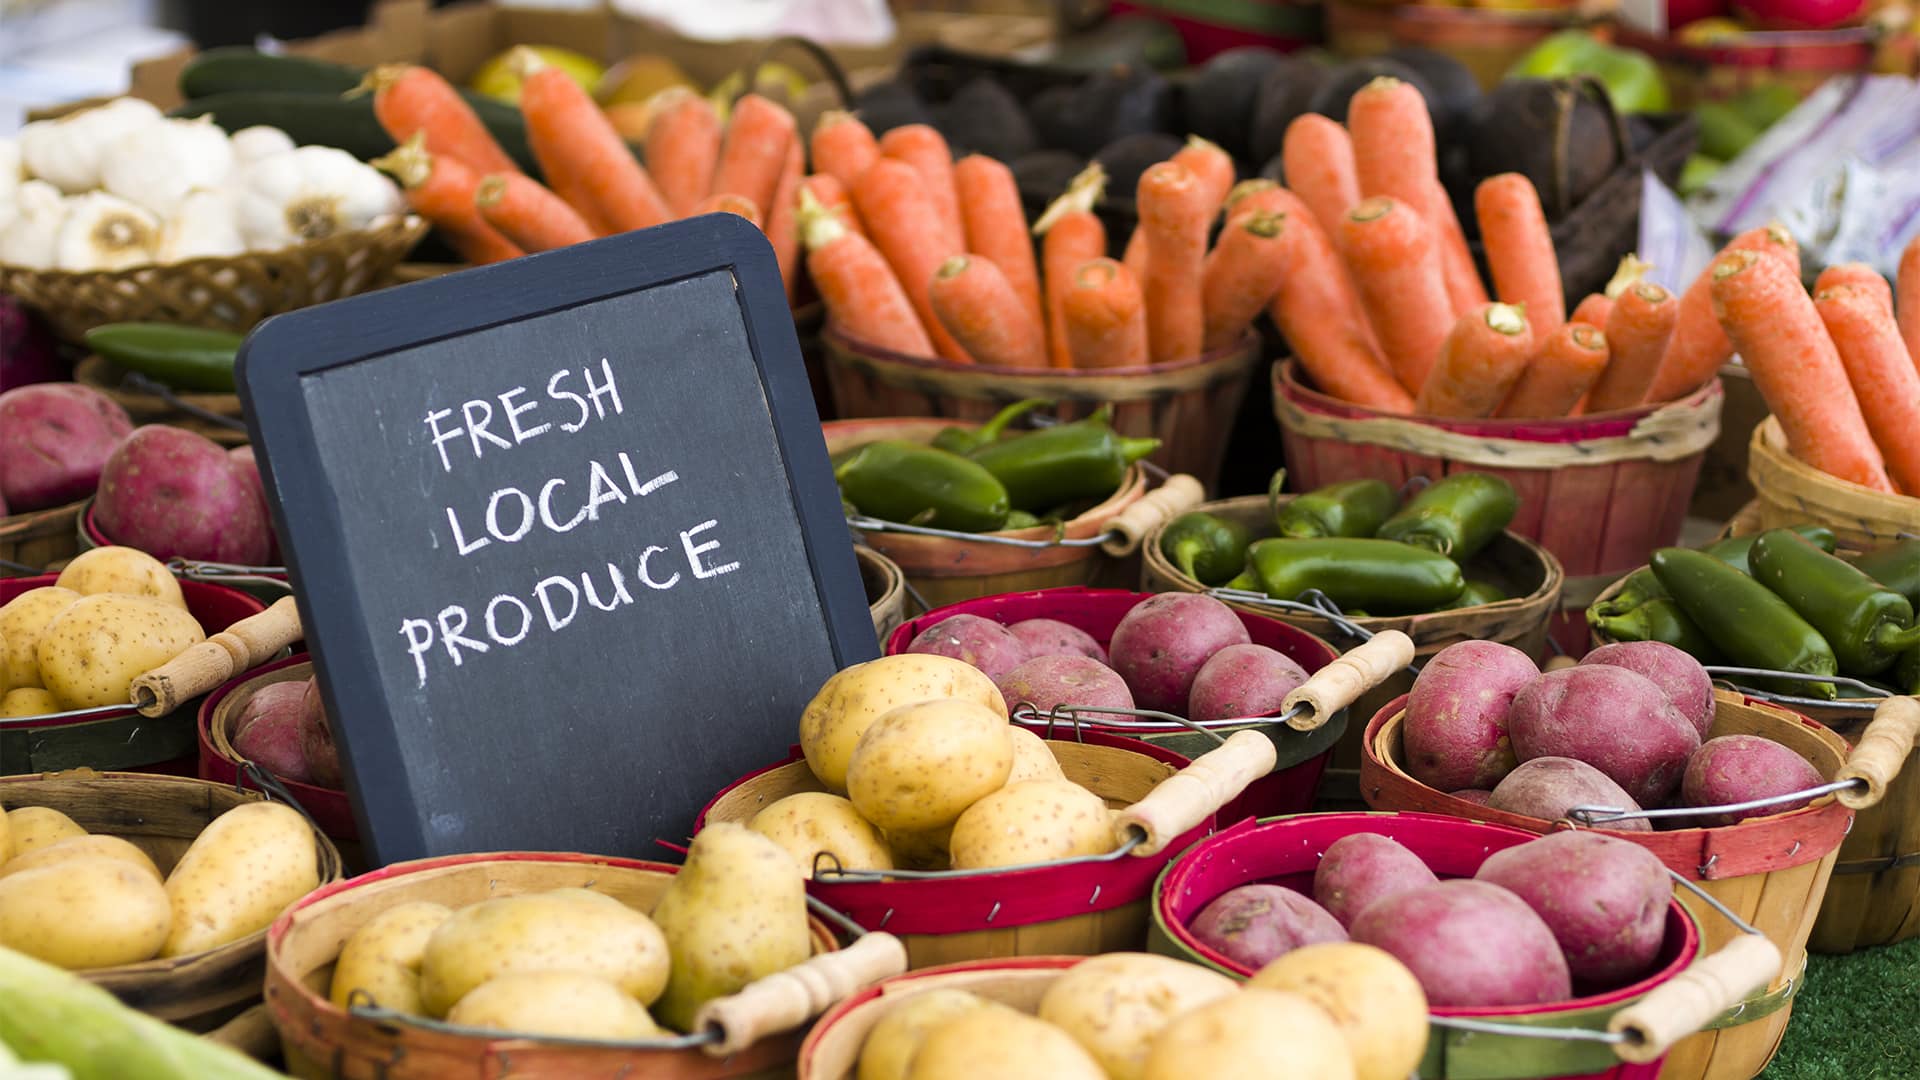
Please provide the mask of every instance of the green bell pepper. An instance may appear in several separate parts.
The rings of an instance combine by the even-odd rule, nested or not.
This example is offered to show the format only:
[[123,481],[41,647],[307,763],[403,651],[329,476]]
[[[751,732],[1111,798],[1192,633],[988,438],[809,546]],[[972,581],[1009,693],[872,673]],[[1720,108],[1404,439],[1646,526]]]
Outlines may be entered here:
[[[1662,548],[1653,553],[1651,564],[1662,585],[1717,649],[1735,665],[1789,672],[1823,675],[1837,675],[1838,667],[1833,650],[1819,632],[1765,585],[1710,555],[1684,548]],[[1837,696],[1832,683],[1794,683],[1793,693],[1832,701]]]
[[1909,600],[1843,560],[1826,553],[1788,530],[1771,530],[1759,536],[1750,550],[1754,577],[1781,597],[1828,641],[1842,672],[1856,676],[1873,676],[1891,667],[1901,653],[1920,646],[1920,628],[1914,627],[1914,611]]
[[1848,561],[1879,583],[1907,597],[1910,603],[1920,604],[1920,540],[1907,540],[1873,551],[1851,557]]
[[1014,508],[1037,512],[1081,499],[1106,497],[1119,489],[1129,466],[1159,448],[1159,439],[1123,437],[1110,427],[1111,405],[1082,420],[1023,433],[979,446],[967,456],[1003,484]]
[[1008,426],[1015,420],[1038,408],[1055,404],[1049,399],[1028,398],[1009,404],[978,428],[967,428],[953,426],[942,429],[931,442],[935,447],[953,453],[965,455],[982,446],[999,440]]
[[134,322],[107,324],[86,331],[83,338],[89,348],[122,369],[146,375],[176,390],[229,394],[235,390],[234,361],[243,337],[233,333],[171,324]]
[[882,440],[862,445],[834,470],[844,496],[864,513],[888,521],[968,532],[987,532],[1004,528],[1011,510],[1007,491],[998,479],[977,463],[930,446],[898,440]]
[[1309,589],[1319,589],[1343,609],[1358,607],[1387,612],[1424,612],[1438,608],[1457,598],[1466,586],[1457,562],[1432,551],[1394,541],[1369,538],[1269,538],[1255,542],[1248,550],[1248,561],[1264,592],[1277,599],[1294,600]]
[[1328,485],[1300,495],[1274,508],[1274,517],[1279,536],[1299,538],[1330,537],[1373,537],[1399,504],[1395,492],[1386,483],[1373,479],[1363,479]]
[[1616,641],[1659,641],[1686,651],[1703,664],[1721,662],[1719,652],[1698,626],[1685,614],[1670,596],[1661,595],[1648,598],[1630,610],[1612,614],[1598,614],[1589,608],[1587,620],[1591,627]]
[[1445,555],[1464,565],[1511,522],[1518,508],[1518,496],[1509,482],[1493,474],[1460,471],[1428,486],[1386,520],[1375,534],[1379,538],[1407,543]]
[[1251,540],[1250,530],[1238,522],[1199,511],[1183,514],[1168,525],[1161,535],[1160,544],[1162,554],[1186,576],[1205,585],[1216,586],[1240,573],[1246,566],[1248,546]]

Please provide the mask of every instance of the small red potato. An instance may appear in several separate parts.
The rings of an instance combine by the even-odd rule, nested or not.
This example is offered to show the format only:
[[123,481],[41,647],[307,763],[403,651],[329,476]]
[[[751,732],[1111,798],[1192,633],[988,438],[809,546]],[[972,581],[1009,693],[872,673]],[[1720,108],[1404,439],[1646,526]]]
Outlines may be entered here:
[[1491,788],[1518,763],[1509,733],[1509,713],[1516,694],[1540,675],[1532,659],[1516,648],[1492,641],[1464,641],[1448,647],[1433,656],[1421,670],[1408,697],[1403,735],[1408,771],[1416,780],[1442,791],[1469,788]]
[[[1682,802],[1689,806],[1728,805],[1806,790],[1826,782],[1814,766],[1786,746],[1757,735],[1729,735],[1708,740],[1688,760],[1681,785]],[[1785,813],[1806,806],[1810,800],[1804,799],[1776,805],[1701,817],[1700,823],[1714,826],[1731,824],[1750,818]]]
[[1315,869],[1313,887],[1314,899],[1348,929],[1370,905],[1391,896],[1437,882],[1436,876],[1417,855],[1393,839],[1376,833],[1354,833],[1331,843]]
[[1196,939],[1247,968],[1257,970],[1279,956],[1301,946],[1323,942],[1347,940],[1347,932],[1333,916],[1309,898],[1288,888],[1264,884],[1249,884],[1229,890],[1206,905],[1189,926]]
[[1481,881],[1455,879],[1401,893],[1372,905],[1353,925],[1352,940],[1385,949],[1413,971],[1432,1006],[1465,1007],[1536,1004],[1565,1000],[1572,996],[1570,971],[1551,930],[1522,899],[1504,888]]
[[[1570,808],[1578,806],[1604,807],[1633,811],[1643,809],[1630,795],[1599,770],[1578,760],[1561,757],[1540,757],[1521,764],[1490,793],[1486,804],[1491,808],[1549,821],[1562,820]],[[1603,824],[1605,828],[1622,831],[1648,831],[1652,827],[1646,818],[1631,818]]]
[[1665,692],[1674,706],[1695,728],[1703,740],[1707,738],[1715,713],[1715,702],[1711,677],[1694,657],[1681,649],[1659,641],[1637,641],[1605,644],[1589,652],[1579,663],[1583,665],[1603,664],[1624,668],[1647,677]]
[[1516,694],[1508,719],[1514,750],[1522,762],[1545,756],[1569,757],[1586,762],[1608,776],[1641,806],[1658,805],[1678,787],[1688,758],[1701,745],[1698,730],[1673,705],[1665,691],[1646,677],[1622,667],[1598,664],[1567,668],[1543,674]]
[[1026,647],[1007,627],[995,621],[971,614],[958,614],[939,621],[915,636],[905,652],[938,655],[960,660],[977,668],[996,682],[1028,658]]
[[1279,711],[1286,695],[1307,681],[1309,673],[1293,659],[1269,647],[1250,643],[1227,646],[1214,653],[1199,669],[1190,690],[1187,717],[1198,722],[1270,715]]
[[1108,659],[1107,651],[1088,633],[1067,623],[1052,619],[1036,618],[1010,624],[1007,629],[1026,646],[1028,658],[1056,655],[1083,655],[1105,664]]
[[1137,703],[1144,708],[1181,714],[1186,709],[1195,678],[1208,659],[1226,646],[1250,643],[1249,633],[1235,612],[1217,599],[1199,594],[1167,593],[1150,597],[1133,607],[1117,625],[1109,645],[1110,662],[1127,683]]
[[1483,864],[1474,878],[1508,889],[1527,903],[1555,935],[1573,978],[1607,986],[1623,985],[1644,975],[1655,962],[1663,942],[1666,912],[1674,888],[1661,859],[1639,844],[1587,830],[1563,830],[1493,854]]

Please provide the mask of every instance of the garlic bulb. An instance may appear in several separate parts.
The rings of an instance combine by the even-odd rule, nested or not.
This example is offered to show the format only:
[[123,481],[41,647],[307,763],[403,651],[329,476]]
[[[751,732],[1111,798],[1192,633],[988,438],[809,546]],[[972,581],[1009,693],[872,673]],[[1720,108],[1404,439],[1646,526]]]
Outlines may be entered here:
[[189,193],[218,186],[227,179],[235,158],[225,132],[213,124],[212,117],[189,120],[172,119],[142,126],[116,140],[107,150],[100,167],[102,186],[107,192],[144,207],[164,217],[172,214]]
[[369,227],[376,219],[401,212],[404,204],[398,188],[384,176],[340,149],[305,145],[287,153],[255,161],[240,172],[238,204],[241,233],[252,249],[275,249]]
[[236,168],[279,154],[292,151],[295,147],[293,140],[282,130],[267,125],[255,125],[233,133],[230,138],[230,144]]
[[35,269],[47,269],[53,267],[56,237],[67,213],[67,206],[58,189],[42,180],[28,180],[20,185],[14,202],[15,216],[5,228],[0,230],[0,264]]
[[149,210],[115,196],[102,192],[90,192],[67,199],[67,213],[56,237],[54,263],[56,269],[75,271],[112,271],[153,263],[159,239],[161,222]]
[[19,147],[28,174],[51,183],[70,195],[99,188],[101,165],[110,146],[136,129],[158,123],[163,119],[156,107],[140,99],[122,98],[99,107],[52,120],[36,121],[20,129]]
[[18,142],[12,139],[0,138],[0,204],[11,205],[16,199],[18,189],[24,179],[21,162],[21,157]]
[[239,230],[233,193],[223,188],[193,192],[184,198],[176,210],[163,222],[157,253],[157,261],[166,264],[207,257],[230,257],[244,253],[246,246]]

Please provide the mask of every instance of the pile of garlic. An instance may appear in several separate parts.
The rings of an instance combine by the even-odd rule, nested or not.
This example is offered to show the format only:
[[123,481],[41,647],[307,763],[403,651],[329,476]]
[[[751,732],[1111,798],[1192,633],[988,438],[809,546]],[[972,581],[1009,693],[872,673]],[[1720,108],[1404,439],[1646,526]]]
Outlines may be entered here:
[[14,140],[0,139],[0,265],[74,271],[104,271],[277,249],[380,224],[404,212],[404,198],[391,180],[340,149],[295,145],[282,130],[255,126],[228,135],[209,118],[169,120],[148,102],[123,97],[93,109],[26,125]]

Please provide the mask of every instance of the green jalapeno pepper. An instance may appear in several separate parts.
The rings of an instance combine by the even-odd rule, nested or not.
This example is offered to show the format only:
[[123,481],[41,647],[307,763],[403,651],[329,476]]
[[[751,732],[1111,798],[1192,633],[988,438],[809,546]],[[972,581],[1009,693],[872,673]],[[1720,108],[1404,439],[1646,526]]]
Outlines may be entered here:
[[1468,581],[1459,596],[1435,610],[1455,610],[1499,602],[1509,599],[1508,595],[1499,587],[1488,582]]
[[85,332],[84,339],[89,348],[121,368],[150,377],[176,390],[231,394],[235,390],[234,361],[243,337],[234,333],[163,323],[130,322],[101,325]]
[[1208,586],[1215,586],[1234,577],[1246,566],[1248,546],[1251,540],[1249,529],[1238,522],[1197,511],[1183,514],[1168,525],[1161,535],[1160,544],[1162,554],[1186,576]]
[[1659,641],[1686,651],[1703,664],[1720,662],[1719,652],[1698,626],[1685,614],[1670,596],[1661,595],[1648,598],[1634,608],[1620,613],[1596,615],[1590,608],[1588,615],[1589,626],[1617,641]]
[[1001,529],[1012,530],[1036,527],[1042,523],[1041,518],[1027,511],[1017,510],[1010,512]]
[[1118,489],[1130,465],[1158,449],[1159,439],[1122,437],[1110,427],[1111,405],[1082,420],[1023,433],[977,447],[967,457],[996,477],[1005,488],[1014,508],[1037,511],[1082,499],[1106,497]]
[[1898,693],[1909,695],[1920,695],[1920,647],[1903,652],[1895,664],[1893,674],[1895,688]]
[[979,447],[999,440],[1008,426],[1015,420],[1038,408],[1055,404],[1049,399],[1028,398],[1008,405],[982,425],[976,428],[948,427],[941,430],[932,441],[932,445],[952,453],[966,455]]
[[1380,539],[1400,541],[1431,550],[1465,564],[1511,522],[1519,506],[1516,492],[1506,480],[1488,473],[1460,472],[1447,477],[1427,487],[1385,521],[1375,535]]
[[1220,588],[1240,591],[1259,592],[1264,590],[1253,566],[1249,564],[1241,572],[1221,586]]
[[1910,603],[1920,604],[1920,540],[1908,540],[1880,549],[1851,557],[1848,561],[1879,583],[1906,597]]
[[1300,495],[1274,508],[1274,517],[1279,536],[1297,538],[1332,537],[1373,537],[1395,509],[1398,501],[1392,488],[1379,480],[1363,479],[1328,485]]
[[1423,612],[1435,609],[1457,598],[1466,586],[1457,563],[1440,554],[1408,544],[1371,538],[1270,538],[1255,542],[1248,550],[1248,560],[1263,589],[1272,598],[1294,600],[1311,588],[1321,591],[1342,608],[1359,607],[1385,612]]
[[[1756,533],[1719,541],[1702,548],[1704,552],[1752,576],[1751,550],[1761,534]],[[1830,529],[1819,526],[1801,525],[1788,530],[1802,537],[1824,552],[1830,554],[1835,550],[1836,538]]]
[[1771,530],[1760,535],[1750,549],[1754,577],[1783,599],[1827,640],[1843,673],[1869,677],[1890,668],[1901,653],[1920,645],[1920,628],[1915,628],[1912,604],[1903,596],[1847,562],[1825,552],[1788,530]]
[[834,470],[844,496],[864,513],[884,520],[968,532],[987,532],[1003,528],[1011,512],[1006,488],[988,470],[964,457],[921,444],[896,440],[882,440],[862,445]]
[[[1623,614],[1652,599],[1665,598],[1667,594],[1650,567],[1644,567],[1627,576],[1613,595],[1597,601],[1588,609],[1591,615],[1610,616]],[[1748,552],[1756,535],[1750,535],[1720,541],[1702,548],[1703,552],[1750,574]],[[1818,526],[1793,526],[1792,530],[1828,552],[1833,552],[1836,540],[1831,530]]]
[[[1706,553],[1683,548],[1663,548],[1653,553],[1651,564],[1662,585],[1722,655],[1735,665],[1820,675],[1835,675],[1839,669],[1833,650],[1817,630],[1762,583]],[[1832,683],[1793,683],[1790,689],[1799,695],[1831,700],[1837,697]]]

